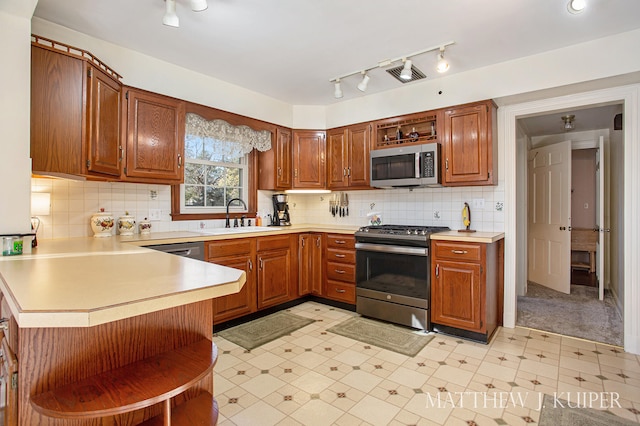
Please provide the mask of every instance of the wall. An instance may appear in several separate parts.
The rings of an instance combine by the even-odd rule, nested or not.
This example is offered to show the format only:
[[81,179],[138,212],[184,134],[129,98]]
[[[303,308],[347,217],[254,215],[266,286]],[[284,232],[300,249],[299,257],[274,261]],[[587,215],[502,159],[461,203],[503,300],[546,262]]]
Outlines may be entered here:
[[596,190],[596,149],[572,150],[571,177],[571,226],[574,228],[584,228],[591,229],[595,227],[596,223],[596,202],[595,198]]
[[609,144],[609,196],[610,216],[608,226],[611,232],[604,235],[609,237],[610,259],[610,277],[609,288],[613,295],[620,312],[623,312],[623,303],[625,295],[624,291],[625,271],[624,273],[625,234],[624,219],[625,213],[624,204],[624,176],[625,172],[624,167],[625,162],[624,135],[624,130],[611,130]]
[[0,79],[3,83],[2,95],[0,99],[0,127],[2,131],[0,138],[0,182],[4,182],[0,187],[0,234],[22,232],[30,232],[30,210],[29,181],[31,165],[29,149],[30,113],[30,58],[29,49],[30,17],[35,7],[35,1],[16,0],[12,1],[3,0],[0,4],[0,39],[3,40],[2,55],[3,64],[0,68]]

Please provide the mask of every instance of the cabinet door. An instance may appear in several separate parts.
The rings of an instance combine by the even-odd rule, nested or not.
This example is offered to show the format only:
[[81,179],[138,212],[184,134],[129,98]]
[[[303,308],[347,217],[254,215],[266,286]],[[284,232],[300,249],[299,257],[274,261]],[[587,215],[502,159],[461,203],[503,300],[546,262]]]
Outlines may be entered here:
[[327,171],[328,187],[331,189],[340,189],[348,186],[348,167],[349,162],[348,155],[348,139],[346,131],[342,128],[328,132],[327,137]]
[[286,302],[290,299],[291,264],[290,249],[279,249],[258,253],[258,276],[257,281],[258,309],[262,309],[271,306]]
[[276,187],[279,189],[287,189],[292,187],[292,144],[291,140],[292,136],[291,131],[287,129],[278,128],[276,131]]
[[183,163],[185,116],[185,105],[183,101],[148,92],[129,89],[127,93],[127,143],[125,176],[135,181],[137,178],[155,181],[182,182],[183,178]]
[[490,117],[494,114],[489,114],[489,106],[486,102],[480,104],[449,109],[444,112],[444,172],[444,185],[482,185],[494,183],[493,162],[493,150]]
[[323,262],[322,251],[322,234],[301,234],[299,237],[299,296],[307,294],[322,295],[322,284],[323,280],[322,271]]
[[484,332],[486,328],[483,319],[484,296],[481,292],[482,286],[480,264],[437,260],[435,258],[432,267],[431,300],[431,319],[432,323],[454,327],[476,332]]
[[215,258],[210,260],[210,262],[229,267],[245,271],[246,275],[246,282],[242,289],[238,293],[216,298],[213,299],[213,314],[214,324],[255,312],[257,307],[256,298],[256,289],[254,263],[253,259],[251,255],[239,255],[222,258]]
[[370,163],[369,154],[371,138],[371,127],[368,123],[363,125],[352,126],[347,129],[348,133],[349,164],[347,173],[349,180],[349,187],[369,187],[369,171]]
[[120,121],[121,123],[121,85],[101,71],[89,65],[87,72],[88,78],[87,87],[89,91],[88,97],[89,101],[89,138],[89,160],[87,165],[88,171],[116,176],[121,176],[122,149]]
[[316,189],[324,189],[326,184],[325,155],[325,133],[321,131],[294,131],[293,158],[294,163],[293,184],[293,188]]
[[16,356],[10,347],[4,332],[0,330],[0,421],[0,425],[7,426],[14,426],[18,425],[18,399],[17,382],[16,378],[18,373],[18,362]]

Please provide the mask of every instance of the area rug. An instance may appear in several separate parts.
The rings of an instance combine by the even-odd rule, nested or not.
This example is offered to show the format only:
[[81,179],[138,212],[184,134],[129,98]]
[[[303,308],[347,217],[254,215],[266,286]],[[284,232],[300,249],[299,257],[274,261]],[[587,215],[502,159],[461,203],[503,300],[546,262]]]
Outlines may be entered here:
[[412,357],[419,353],[424,346],[435,337],[424,332],[362,317],[353,317],[341,323],[326,330],[327,331],[365,343],[373,345]]
[[571,294],[567,295],[529,281],[526,296],[518,296],[517,305],[517,325],[521,326],[555,333],[619,346],[623,345],[623,331],[622,320],[618,314],[612,297],[606,292],[604,301],[598,300],[598,288],[578,285],[571,285]]
[[[539,426],[620,426],[637,425],[638,423],[623,418],[606,411],[588,408],[569,408],[567,402],[559,399],[557,400],[549,395],[545,395],[543,401],[543,407],[540,413]],[[571,404],[575,406],[579,401],[576,400]],[[599,399],[594,405],[601,405]],[[583,400],[581,405],[585,405]]]
[[256,348],[264,344],[291,333],[315,321],[314,320],[300,316],[285,311],[281,311],[219,332],[216,334],[248,350]]

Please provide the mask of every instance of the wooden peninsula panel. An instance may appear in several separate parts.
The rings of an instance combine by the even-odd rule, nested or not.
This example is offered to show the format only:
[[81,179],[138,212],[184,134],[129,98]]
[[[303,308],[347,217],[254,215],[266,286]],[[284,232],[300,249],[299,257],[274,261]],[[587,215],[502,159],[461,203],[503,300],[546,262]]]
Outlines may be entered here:
[[[62,425],[83,426],[134,425],[150,419],[163,413],[163,404],[160,403],[124,414],[84,420],[59,419],[43,415],[36,411],[31,402],[31,396],[45,393],[79,381],[84,380],[163,353],[200,342],[204,339],[211,340],[212,306],[210,299],[90,327],[56,328],[20,328],[18,353],[19,365],[19,425],[58,426]],[[213,394],[213,382],[212,373],[208,373],[193,386],[173,399],[172,406],[179,406],[187,401],[199,397],[204,393]],[[208,404],[212,407],[216,404],[212,401]]]

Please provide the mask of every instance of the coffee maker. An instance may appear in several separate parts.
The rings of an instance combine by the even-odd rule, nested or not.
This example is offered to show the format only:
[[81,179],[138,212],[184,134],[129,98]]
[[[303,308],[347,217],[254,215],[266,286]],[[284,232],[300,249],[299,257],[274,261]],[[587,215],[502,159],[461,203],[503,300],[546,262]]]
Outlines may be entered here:
[[288,194],[274,194],[272,197],[273,205],[274,209],[274,213],[271,220],[271,226],[291,226],[288,203]]

